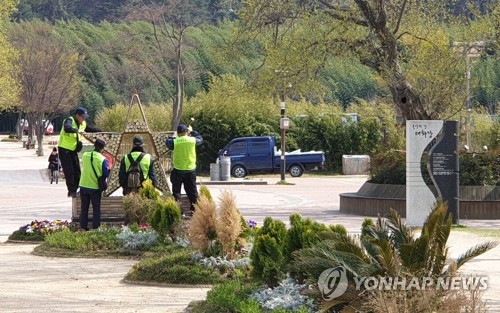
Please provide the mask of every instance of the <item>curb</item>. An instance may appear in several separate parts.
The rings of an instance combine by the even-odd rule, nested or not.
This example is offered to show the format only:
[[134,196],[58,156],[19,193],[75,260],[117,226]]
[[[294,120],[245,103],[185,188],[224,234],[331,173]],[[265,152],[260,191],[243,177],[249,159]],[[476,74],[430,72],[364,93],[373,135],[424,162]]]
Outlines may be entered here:
[[8,239],[8,240],[4,242],[7,244],[17,244],[34,245],[39,245],[45,241],[30,241],[16,240],[12,240]]
[[125,278],[120,281],[123,283],[133,285],[149,286],[154,287],[176,288],[208,288],[212,289],[213,285],[198,285],[178,284],[174,284],[164,283],[154,282],[136,281],[130,280]]
[[197,185],[204,185],[208,186],[212,185],[268,185],[268,181],[257,181],[247,180],[243,180],[241,181],[209,181],[197,182]]

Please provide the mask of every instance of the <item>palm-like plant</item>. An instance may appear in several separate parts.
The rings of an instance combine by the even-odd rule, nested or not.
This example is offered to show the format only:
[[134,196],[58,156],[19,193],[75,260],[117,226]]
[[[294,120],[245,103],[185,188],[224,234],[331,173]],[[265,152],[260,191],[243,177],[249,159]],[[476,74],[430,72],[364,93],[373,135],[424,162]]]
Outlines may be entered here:
[[[401,218],[393,209],[387,218],[378,218],[375,224],[366,223],[361,236],[345,235],[334,233],[325,233],[321,241],[312,247],[300,250],[294,253],[291,267],[294,271],[307,273],[313,278],[317,278],[324,270],[341,265],[347,269],[349,277],[383,276],[392,277],[436,277],[454,275],[457,269],[473,258],[478,256],[496,246],[497,242],[486,242],[471,248],[456,260],[448,260],[448,250],[447,243],[452,223],[445,204],[438,204],[427,218],[422,228],[420,236],[416,237],[413,230],[404,224]],[[359,293],[349,292],[332,302],[330,306],[342,302],[351,302],[359,298]]]

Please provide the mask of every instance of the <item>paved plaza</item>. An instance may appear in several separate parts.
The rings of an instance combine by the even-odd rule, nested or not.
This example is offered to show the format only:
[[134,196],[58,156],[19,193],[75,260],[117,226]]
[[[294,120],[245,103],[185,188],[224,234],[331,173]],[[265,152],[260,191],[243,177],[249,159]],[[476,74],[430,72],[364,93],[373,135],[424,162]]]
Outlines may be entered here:
[[[135,262],[130,260],[101,260],[49,258],[38,257],[30,254],[34,246],[0,243],[0,276],[2,280],[0,291],[0,312],[181,312],[190,301],[204,299],[207,290],[201,288],[183,289],[138,286],[124,284],[120,281]],[[215,198],[224,190],[230,190],[236,195],[239,208],[245,217],[260,224],[267,215],[287,221],[289,215],[296,212],[327,224],[343,224],[349,231],[359,232],[363,217],[339,214],[339,194],[345,192],[356,192],[367,178],[363,176],[307,176],[300,178],[287,178],[292,185],[276,185],[280,175],[251,178],[268,181],[268,185],[209,186]],[[67,198],[64,182],[52,186],[43,178],[48,156],[36,157],[34,150],[21,149],[21,144],[0,142],[0,238],[0,242],[4,242],[9,234],[22,225],[36,219],[71,219],[71,200]],[[489,275],[489,288],[485,295],[488,300],[491,312],[500,312],[500,246],[465,265],[463,269],[465,273],[485,274]],[[455,257],[472,245],[489,239],[462,231],[453,231],[449,242],[451,255]],[[488,221],[468,220],[461,223],[471,227],[492,228],[499,229],[500,220]]]

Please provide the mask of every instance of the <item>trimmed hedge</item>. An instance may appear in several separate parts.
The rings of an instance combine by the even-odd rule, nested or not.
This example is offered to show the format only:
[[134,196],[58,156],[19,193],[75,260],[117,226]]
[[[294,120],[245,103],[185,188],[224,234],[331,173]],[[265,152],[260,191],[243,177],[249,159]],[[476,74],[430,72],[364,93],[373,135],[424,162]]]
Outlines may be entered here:
[[[500,150],[495,150],[477,154],[460,154],[459,158],[460,166],[460,186],[500,186]],[[385,151],[374,155],[371,160],[370,176],[371,176],[370,182],[374,183],[383,184],[406,185],[406,156],[404,152],[396,151]],[[423,157],[422,170],[425,182],[431,184],[430,176],[427,170],[427,158]]]

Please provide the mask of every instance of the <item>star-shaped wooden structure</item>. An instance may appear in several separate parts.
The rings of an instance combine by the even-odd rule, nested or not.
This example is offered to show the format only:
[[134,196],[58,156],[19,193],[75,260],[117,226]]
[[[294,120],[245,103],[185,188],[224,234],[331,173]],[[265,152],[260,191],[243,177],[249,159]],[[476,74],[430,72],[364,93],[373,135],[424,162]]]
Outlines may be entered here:
[[[170,193],[167,177],[167,172],[171,172],[171,152],[166,146],[166,141],[169,136],[173,136],[175,132],[151,132],[150,130],[138,95],[134,94],[129,105],[128,113],[125,122],[123,133],[106,132],[98,133],[84,133],[83,136],[93,143],[98,138],[105,140],[107,144],[103,153],[109,158],[111,157],[112,165],[110,175],[108,181],[108,188],[102,195],[109,196],[114,192],[120,188],[119,181],[119,173],[120,163],[123,157],[131,151],[133,144],[133,138],[138,135],[144,137],[144,146],[145,152],[151,154],[155,159],[154,166],[157,183],[157,188],[164,193]],[[138,106],[143,120],[131,119],[131,113],[134,105]]]

